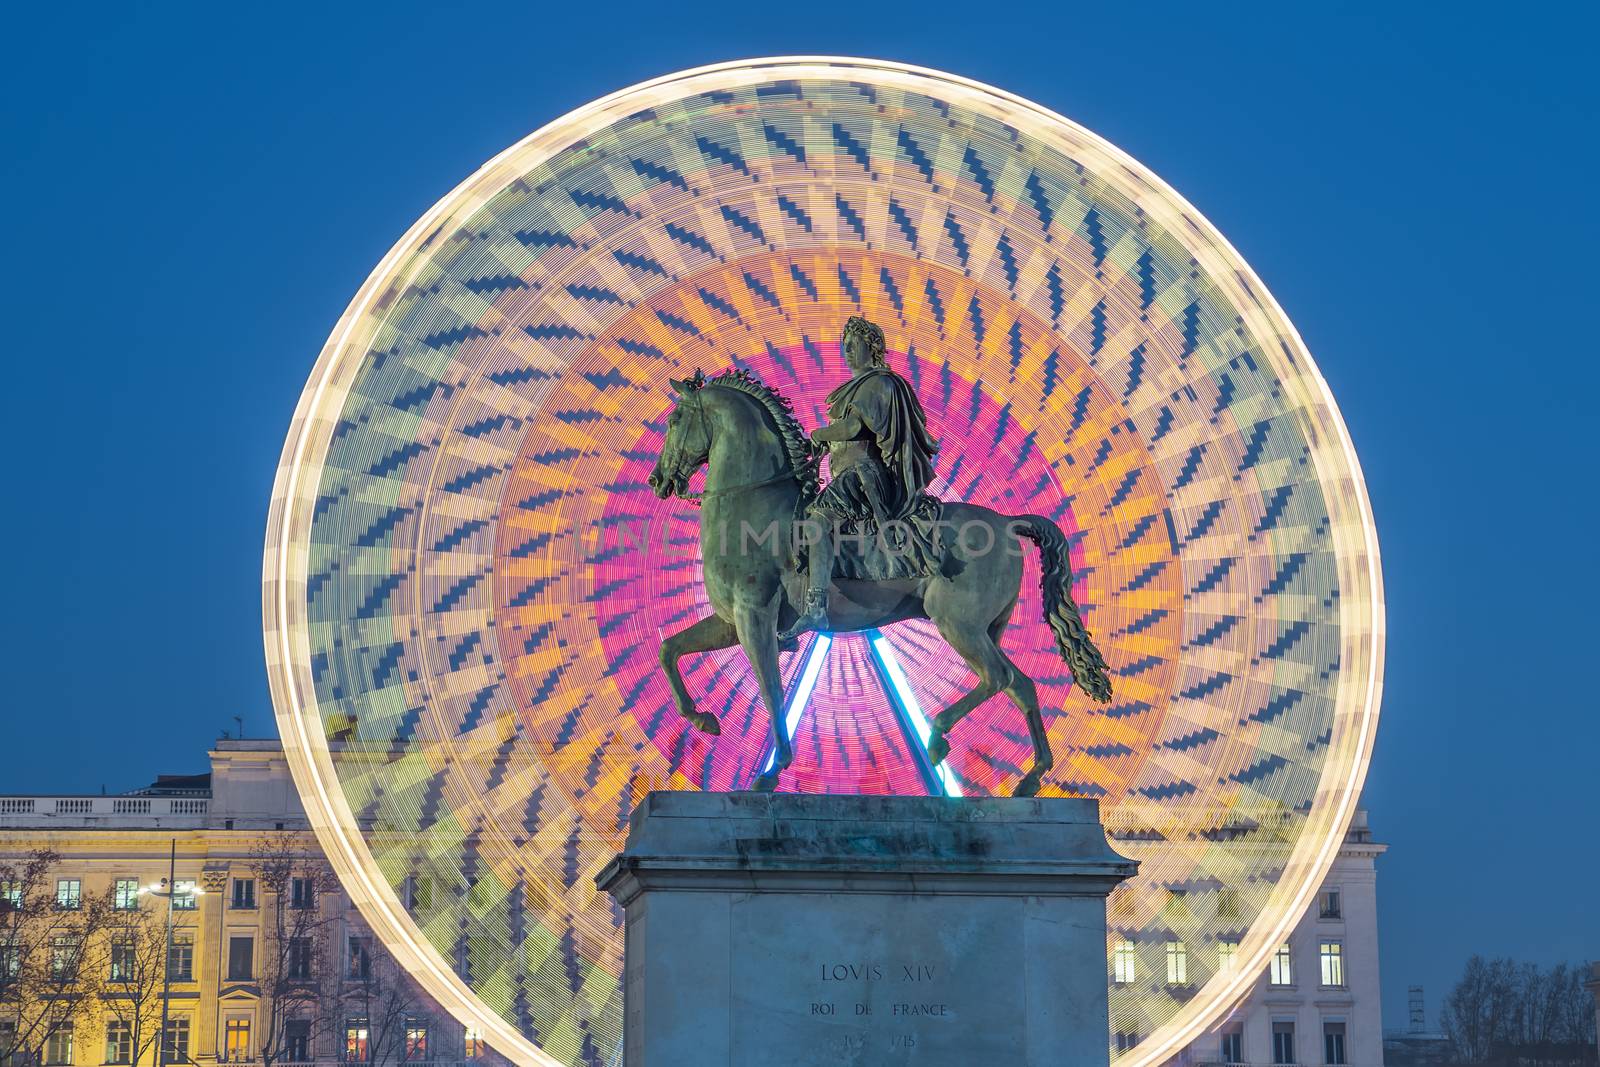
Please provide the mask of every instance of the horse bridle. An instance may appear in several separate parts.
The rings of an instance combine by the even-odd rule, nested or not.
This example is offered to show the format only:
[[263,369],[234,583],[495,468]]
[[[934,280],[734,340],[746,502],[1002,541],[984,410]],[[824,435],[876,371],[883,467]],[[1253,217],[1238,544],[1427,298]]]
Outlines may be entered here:
[[[687,478],[685,482],[685,490],[677,495],[682,499],[697,505],[707,498],[762,488],[792,478],[798,479],[799,473],[791,461],[777,474],[764,480],[711,490],[692,492],[687,489]],[[710,450],[712,441],[708,421],[703,408],[703,396],[697,388],[693,393],[695,409],[704,439],[708,470]],[[808,462],[814,464],[820,462],[820,455],[814,454]]]

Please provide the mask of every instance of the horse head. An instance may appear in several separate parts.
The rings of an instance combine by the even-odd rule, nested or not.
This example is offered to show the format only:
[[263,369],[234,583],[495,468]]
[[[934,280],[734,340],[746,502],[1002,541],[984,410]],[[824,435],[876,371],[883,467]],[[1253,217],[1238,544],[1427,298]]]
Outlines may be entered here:
[[658,497],[663,499],[684,493],[693,474],[708,462],[712,445],[710,423],[704,408],[704,399],[701,392],[707,379],[698,368],[690,379],[668,379],[678,401],[667,419],[667,432],[656,464],[646,482]]

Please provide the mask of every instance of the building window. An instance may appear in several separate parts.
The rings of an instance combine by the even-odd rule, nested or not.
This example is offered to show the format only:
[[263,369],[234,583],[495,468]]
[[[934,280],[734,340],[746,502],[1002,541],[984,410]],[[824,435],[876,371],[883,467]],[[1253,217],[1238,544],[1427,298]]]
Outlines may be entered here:
[[110,958],[109,981],[116,983],[128,983],[136,980],[137,957],[137,941],[127,938],[120,938],[113,941],[110,948]]
[[1132,1049],[1138,1044],[1139,1038],[1138,1033],[1131,1031],[1119,1031],[1114,1035],[1116,1042],[1118,1053],[1128,1051]]
[[1345,1023],[1341,1021],[1329,1021],[1324,1023],[1324,1063],[1328,1065],[1342,1065],[1347,1064],[1345,1044]]
[[170,900],[172,908],[176,910],[195,910],[197,906],[198,888],[196,882],[191,879],[186,880],[180,879],[175,882]]
[[169,981],[184,982],[193,981],[194,942],[192,934],[174,934],[168,948],[167,968]]
[[0,945],[0,974],[9,979],[14,979],[20,974],[21,947],[17,945]]
[[287,948],[287,972],[290,979],[303,981],[313,978],[313,944],[310,937],[300,936],[290,938]]
[[23,890],[20,881],[13,879],[0,880],[0,907],[12,910],[20,910],[23,905]]
[[1228,1064],[1241,1064],[1245,1062],[1243,1055],[1243,1042],[1242,1025],[1234,1024],[1223,1031],[1220,1036],[1220,1043],[1219,1054],[1221,1062]]
[[175,1017],[168,1020],[165,1038],[165,1059],[168,1064],[180,1064],[189,1062],[190,1020],[186,1017]]
[[1179,941],[1168,941],[1166,945],[1167,981],[1169,985],[1184,985],[1188,983],[1187,972],[1187,955],[1185,945]]
[[1114,951],[1114,981],[1119,984],[1132,984],[1136,979],[1136,956],[1134,944],[1131,940],[1122,939],[1116,943]]
[[81,907],[81,879],[58,879],[57,884],[56,904],[58,908],[66,910],[75,910]]
[[432,883],[431,879],[413,874],[406,877],[401,886],[399,895],[404,907],[411,912],[431,910],[432,894]]
[[114,883],[114,907],[118,910],[128,911],[135,910],[139,907],[139,884],[137,879],[131,878],[117,878]]
[[487,1049],[480,1028],[470,1024],[465,1026],[463,1044],[464,1058],[468,1060],[478,1060],[485,1056]]
[[424,1061],[428,1059],[428,1029],[424,1022],[411,1018],[407,1018],[405,1024],[405,1034],[404,1059],[408,1061]]
[[133,1037],[131,1023],[123,1020],[113,1020],[108,1023],[106,1033],[105,1064],[132,1064],[132,1049]]
[[1269,977],[1270,984],[1274,986],[1287,986],[1292,985],[1292,976],[1291,953],[1289,942],[1285,941],[1279,947],[1274,954],[1270,962]]
[[344,1056],[345,1062],[364,1062],[368,1059],[369,1037],[367,1020],[363,1018],[354,1018],[346,1021]]
[[351,936],[349,940],[348,967],[347,974],[350,979],[365,979],[369,977],[371,972],[370,947],[370,939],[365,936]]
[[58,982],[74,979],[80,953],[81,939],[76,935],[57,935],[52,940],[50,962],[50,977]]
[[253,976],[253,936],[232,936],[229,940],[227,979],[231,981],[249,981]]
[[285,1059],[291,1063],[309,1063],[313,1060],[311,1041],[311,1021],[306,1019],[292,1019],[285,1022]]
[[1218,944],[1218,972],[1230,971],[1235,966],[1239,942],[1234,940],[1220,940]]
[[1346,986],[1344,960],[1342,953],[1342,943],[1334,940],[1322,940],[1319,944],[1319,951],[1321,975],[1321,984],[1326,987],[1342,987]]
[[71,1024],[65,1024],[50,1034],[45,1043],[44,1056],[44,1063],[48,1065],[70,1065],[73,1059],[73,1028]]
[[254,909],[256,905],[255,886],[255,878],[235,878],[232,882],[232,896],[231,907],[235,909]]
[[1273,1064],[1296,1064],[1294,1048],[1295,1044],[1294,1025],[1293,1021],[1273,1021],[1272,1026],[1273,1048]]
[[1231,889],[1223,889],[1219,891],[1217,911],[1218,918],[1225,919],[1233,919],[1238,918],[1240,913],[1237,890]]
[[224,1047],[224,1057],[226,1061],[237,1063],[247,1062],[253,1059],[251,1044],[251,1019],[247,1017],[232,1017],[225,1020]]
[[1323,919],[1342,919],[1341,898],[1341,892],[1337,889],[1326,889],[1319,894],[1319,917]]
[[314,879],[307,877],[293,877],[291,881],[290,908],[297,910],[314,910],[316,894]]

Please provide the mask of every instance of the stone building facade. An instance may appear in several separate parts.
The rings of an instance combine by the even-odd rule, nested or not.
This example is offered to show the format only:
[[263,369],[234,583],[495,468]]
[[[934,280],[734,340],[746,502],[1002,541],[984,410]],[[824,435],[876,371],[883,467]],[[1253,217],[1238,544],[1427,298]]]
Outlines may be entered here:
[[[277,741],[220,741],[212,753],[210,774],[162,777],[149,788],[117,796],[0,796],[0,861],[12,863],[36,848],[49,848],[61,856],[48,878],[72,884],[84,899],[107,890],[159,885],[174,870],[173,942],[168,964],[171,1047],[187,1062],[203,1065],[256,1062],[270,993],[261,980],[272,909],[258,878],[254,853],[267,837],[289,841],[316,854],[317,849]],[[305,1018],[303,1043],[297,1029],[289,1047],[290,1061],[318,1064],[360,1059],[366,1042],[372,1042],[369,1056],[379,1058],[370,1020],[351,1015],[349,984],[358,981],[371,941],[349,898],[336,888],[322,888],[313,903],[326,919],[326,965],[337,969],[340,987],[322,1008],[338,1018]],[[407,991],[403,1040],[390,1035],[383,1060],[468,1067],[505,1062],[421,992],[413,987]],[[62,1066],[125,1063],[108,1031],[110,1015],[86,1015],[74,1024],[71,1040],[55,1041],[45,1057]],[[155,1063],[155,1047],[139,1058],[142,1065]]]
[[1365,811],[1358,811],[1339,853],[1315,900],[1249,995],[1205,1035],[1168,1063],[1173,1067],[1207,1067],[1218,1064],[1349,1065],[1353,1067],[1384,1067],[1377,925],[1376,860],[1388,847],[1373,840]]

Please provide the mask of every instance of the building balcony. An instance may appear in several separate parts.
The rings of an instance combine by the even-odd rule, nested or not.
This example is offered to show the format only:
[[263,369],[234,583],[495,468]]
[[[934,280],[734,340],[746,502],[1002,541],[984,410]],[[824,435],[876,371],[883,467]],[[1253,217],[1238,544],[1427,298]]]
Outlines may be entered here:
[[209,794],[198,791],[192,795],[150,796],[9,795],[0,797],[0,829],[98,828],[123,826],[162,827],[197,829],[206,827],[210,804]]

